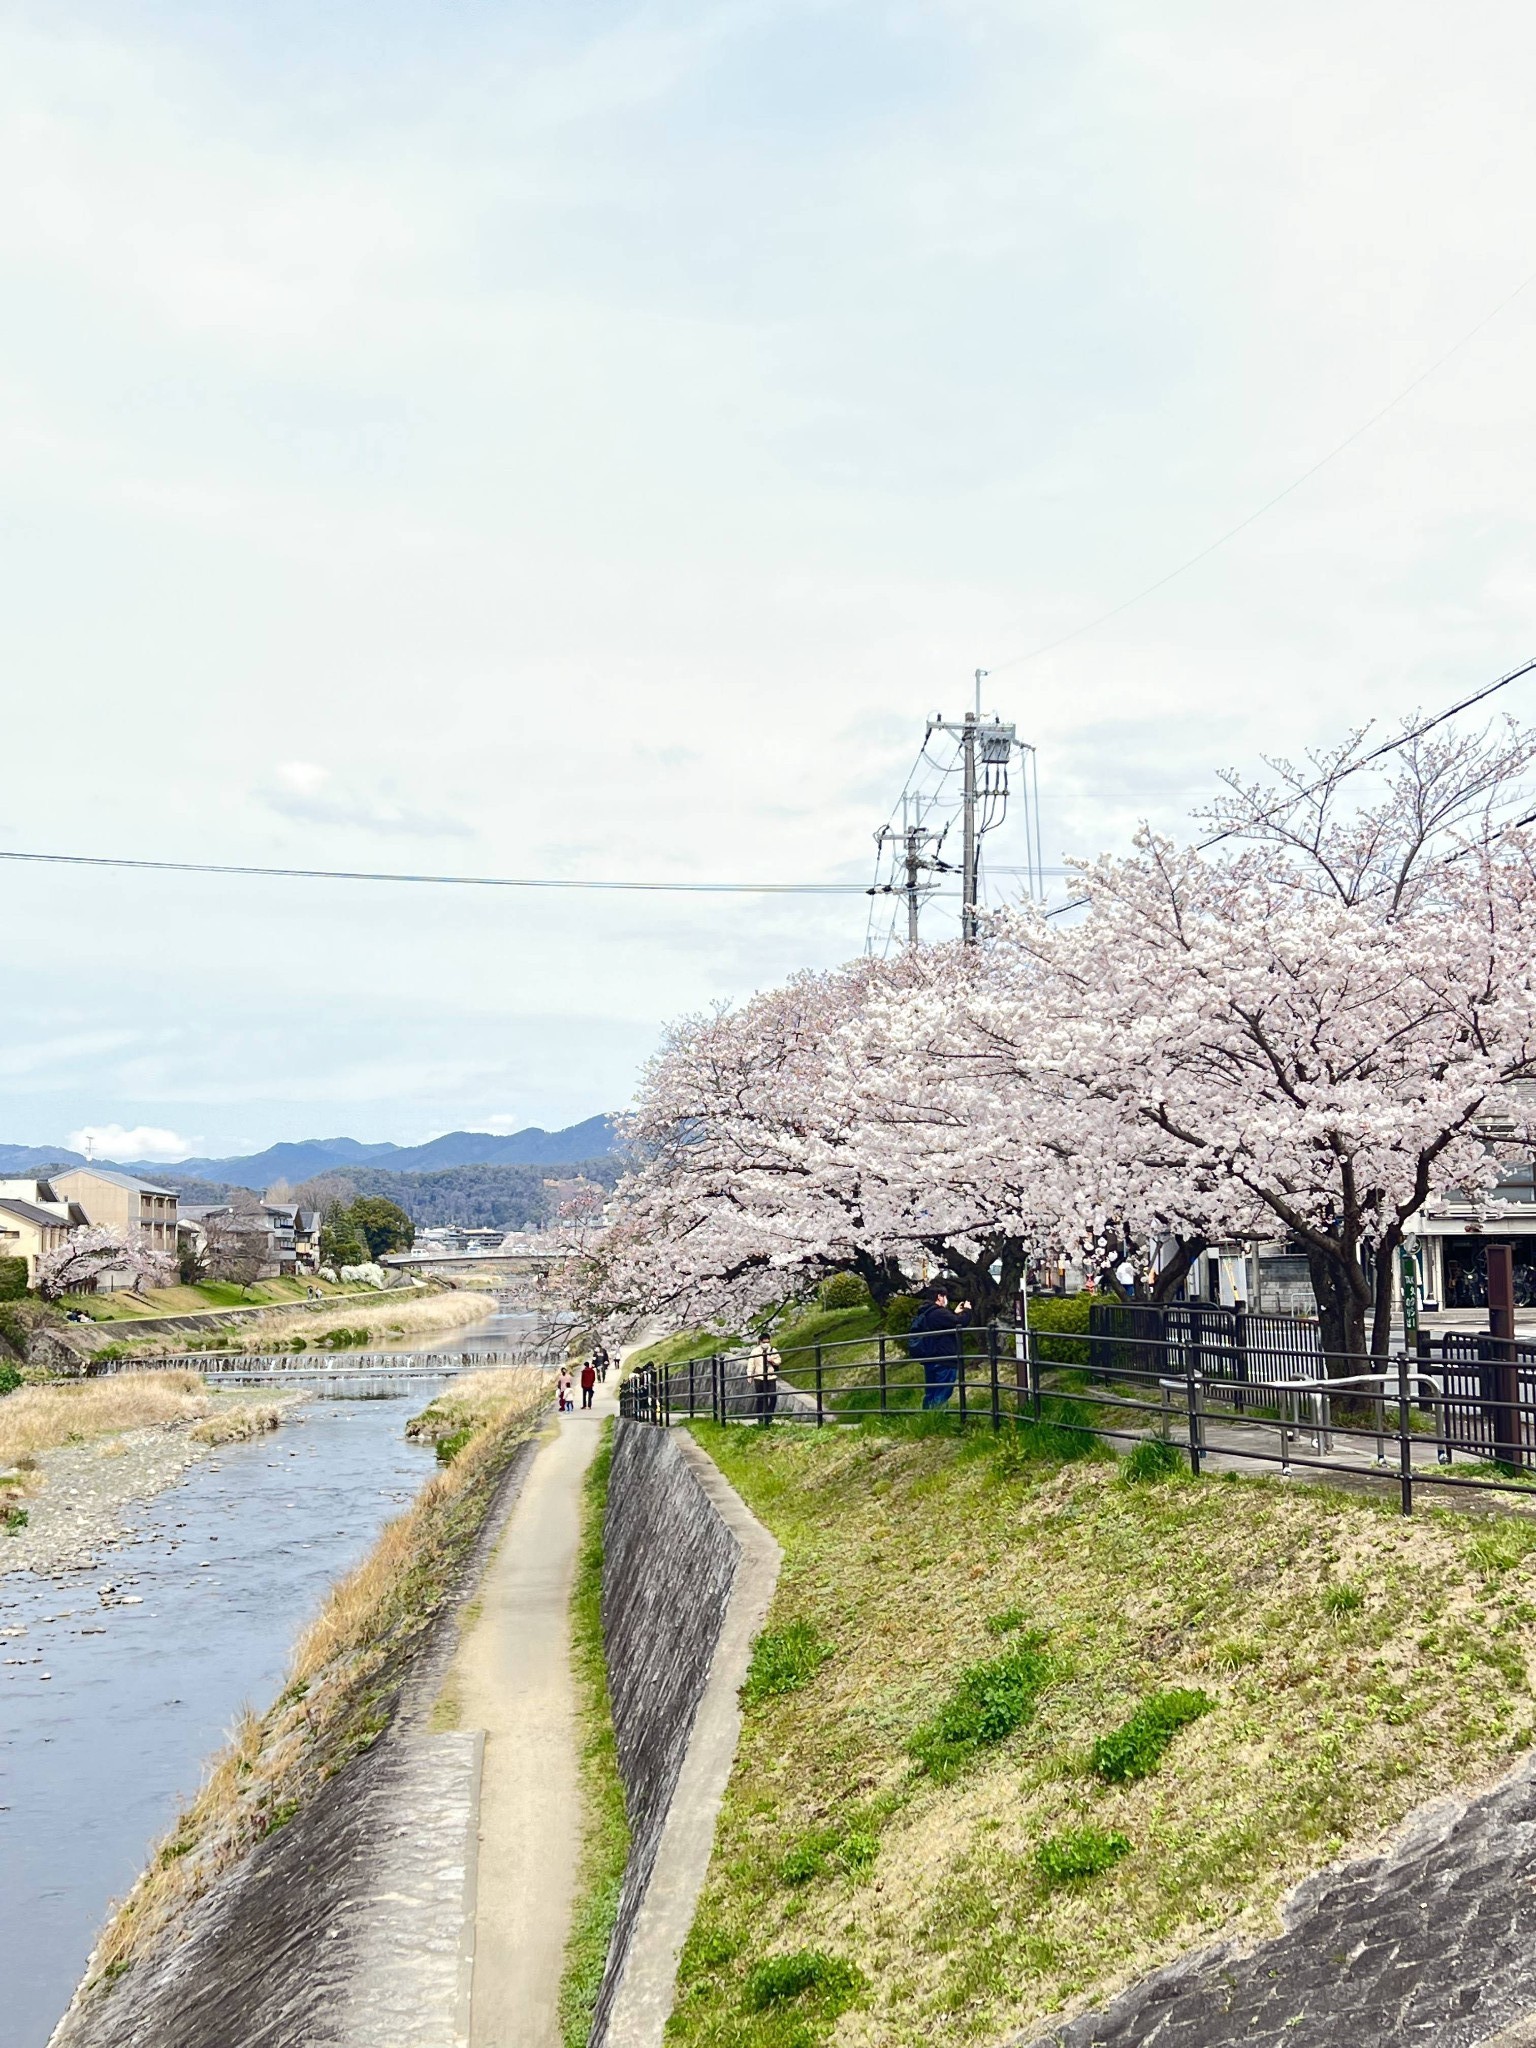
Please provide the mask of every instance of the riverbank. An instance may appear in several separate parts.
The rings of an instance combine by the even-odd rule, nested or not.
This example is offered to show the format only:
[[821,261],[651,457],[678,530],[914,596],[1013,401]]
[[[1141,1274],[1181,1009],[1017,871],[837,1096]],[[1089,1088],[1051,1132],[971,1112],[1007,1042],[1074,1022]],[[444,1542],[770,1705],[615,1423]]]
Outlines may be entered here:
[[303,1303],[252,1313],[231,1310],[227,1323],[211,1314],[168,1329],[162,1322],[150,1333],[129,1337],[126,1326],[70,1326],[71,1336],[83,1337],[86,1348],[97,1353],[109,1346],[117,1356],[194,1356],[215,1346],[209,1332],[219,1332],[216,1342],[220,1352],[244,1350],[259,1352],[290,1348],[302,1337],[305,1347],[319,1345],[340,1331],[359,1331],[383,1345],[440,1334],[483,1321],[495,1313],[497,1305],[492,1296],[455,1290],[439,1292],[413,1289],[383,1294],[371,1291],[334,1298],[325,1304]]
[[0,1401],[0,1515],[14,1518],[0,1530],[0,1575],[22,1572],[50,1575],[92,1568],[133,1538],[131,1511],[180,1481],[192,1465],[215,1454],[222,1445],[272,1429],[301,1394],[204,1390],[193,1373],[173,1373],[138,1381],[24,1389]]
[[813,1430],[696,1427],[695,1434],[785,1550],[784,1575],[744,1693],[743,1736],[667,2037],[681,2048],[787,2048],[835,2037],[863,2048],[993,2042],[1105,1997],[1211,1938],[1267,1939],[1289,1887],[1340,1857],[1366,1852],[1426,1801],[1491,1785],[1516,1766],[1536,1736],[1530,1676],[1536,1656],[1536,1535],[1524,1520],[1437,1512],[1407,1520],[1376,1499],[1265,1479],[1195,1478],[1148,1444],[1124,1459],[1051,1426],[966,1436],[921,1424]]
[[[61,2042],[228,2040],[234,2030],[256,2028],[260,2000],[283,2004],[323,1995],[323,1972],[300,1966],[295,1949],[313,1942],[334,1968],[346,1945],[326,1946],[331,1907],[310,1910],[283,1865],[294,1857],[336,1862],[336,1884],[351,1882],[351,1858],[377,1846],[348,1832],[371,1781],[371,1749],[392,1726],[403,1695],[419,1680],[435,1628],[467,1581],[512,1469],[548,1395],[544,1375],[510,1370],[495,1375],[472,1436],[382,1535],[367,1559],[339,1583],[294,1651],[284,1689],[263,1716],[247,1713],[96,1946],[82,1988],[55,2038]],[[401,1762],[403,1747],[391,1743],[377,1760],[385,1774]],[[305,2023],[296,2018],[290,2038],[305,2037]],[[398,1828],[382,1830],[380,1854]]]

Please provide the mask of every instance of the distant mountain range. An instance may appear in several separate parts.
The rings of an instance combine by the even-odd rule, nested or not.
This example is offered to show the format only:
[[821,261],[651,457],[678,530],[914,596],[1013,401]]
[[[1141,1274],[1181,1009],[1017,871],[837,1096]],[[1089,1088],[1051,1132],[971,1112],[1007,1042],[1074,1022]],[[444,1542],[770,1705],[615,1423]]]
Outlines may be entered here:
[[[321,1174],[366,1166],[398,1173],[420,1173],[461,1166],[512,1165],[556,1168],[607,1157],[618,1151],[615,1117],[600,1115],[554,1133],[535,1126],[507,1136],[467,1132],[453,1132],[416,1147],[401,1147],[391,1143],[367,1144],[346,1137],[275,1144],[259,1154],[230,1158],[192,1158],[172,1163],[103,1161],[152,1180],[159,1176],[190,1177],[261,1191],[279,1181],[297,1184]],[[20,1175],[48,1168],[87,1163],[81,1154],[63,1149],[0,1145],[0,1175]]]

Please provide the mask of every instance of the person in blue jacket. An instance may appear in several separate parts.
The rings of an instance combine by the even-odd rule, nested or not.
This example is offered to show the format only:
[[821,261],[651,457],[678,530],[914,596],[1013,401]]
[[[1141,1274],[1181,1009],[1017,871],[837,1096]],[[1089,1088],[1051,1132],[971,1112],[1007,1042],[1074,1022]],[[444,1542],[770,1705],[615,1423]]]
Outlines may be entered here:
[[952,1311],[946,1287],[938,1284],[926,1290],[924,1304],[912,1321],[907,1341],[909,1355],[922,1359],[925,1370],[924,1410],[946,1406],[956,1386],[961,1362],[961,1332],[969,1325],[971,1304],[964,1300]]

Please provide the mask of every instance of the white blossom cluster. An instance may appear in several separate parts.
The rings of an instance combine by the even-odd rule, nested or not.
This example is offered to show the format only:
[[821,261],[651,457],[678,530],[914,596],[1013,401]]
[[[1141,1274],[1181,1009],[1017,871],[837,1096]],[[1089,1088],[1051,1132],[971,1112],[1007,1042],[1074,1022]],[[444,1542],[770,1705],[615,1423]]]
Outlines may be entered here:
[[728,1321],[799,1292],[829,1270],[860,1271],[879,1297],[937,1269],[988,1312],[1007,1311],[1028,1261],[1065,1254],[1108,1276],[1128,1259],[1154,1297],[1169,1290],[1201,1247],[1235,1238],[1285,1239],[1307,1250],[1331,1349],[1385,1348],[1391,1260],[1427,1201],[1454,1189],[1480,1199],[1530,1127],[1526,1084],[1536,1071],[1536,838],[1508,824],[1531,743],[1514,734],[1404,740],[1378,770],[1374,803],[1352,802],[1365,754],[1363,734],[1302,772],[1278,763],[1279,793],[1228,783],[1215,844],[1181,848],[1144,830],[1129,856],[1084,866],[1076,921],[1052,921],[1026,903],[990,918],[981,945],[937,947],[799,977],[742,1005],[676,1024],[646,1071],[630,1133],[636,1164],[618,1192],[615,1225],[586,1273],[586,1308],[611,1316]]

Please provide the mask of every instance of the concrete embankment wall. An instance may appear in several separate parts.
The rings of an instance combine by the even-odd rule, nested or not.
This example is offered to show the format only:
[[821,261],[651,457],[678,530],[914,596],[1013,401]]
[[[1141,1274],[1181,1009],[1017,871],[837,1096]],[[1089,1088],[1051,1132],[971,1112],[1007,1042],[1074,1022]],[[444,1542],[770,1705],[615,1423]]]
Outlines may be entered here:
[[616,1434],[604,1534],[603,1621],[610,1696],[632,1832],[632,1847],[589,2048],[645,2048],[659,2042],[672,2004],[677,1960],[709,1862],[716,1818],[735,1751],[740,1722],[737,1695],[776,1581],[780,1558],[778,1547],[691,1439],[682,1433],[621,1419]]
[[383,1738],[348,1761],[293,1817],[226,1873],[192,1906],[176,1941],[143,1958],[120,1981],[80,1994],[55,2031],[50,2048],[419,2048],[468,2048],[476,1850],[482,1739],[477,1732],[432,1733],[429,1717],[454,1652],[462,1604],[473,1595],[531,1465],[536,1445],[516,1449],[493,1494],[448,1602],[390,1679],[393,1714]]

